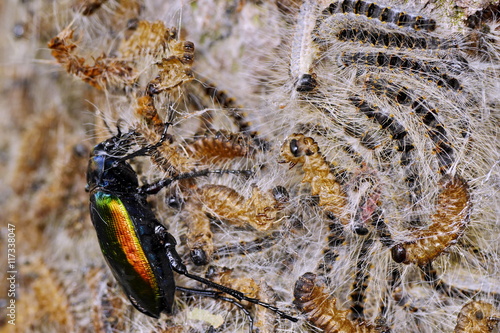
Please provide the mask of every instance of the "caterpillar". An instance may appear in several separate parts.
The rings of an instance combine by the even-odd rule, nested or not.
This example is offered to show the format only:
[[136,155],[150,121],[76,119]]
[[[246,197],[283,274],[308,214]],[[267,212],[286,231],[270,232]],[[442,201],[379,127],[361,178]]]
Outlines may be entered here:
[[201,135],[192,142],[188,147],[196,159],[200,160],[206,164],[217,163],[216,159],[231,159],[241,157],[246,157],[252,154],[255,150],[252,146],[248,136],[247,137],[242,134],[237,134],[222,130],[218,130],[213,133],[208,132],[203,135]]
[[349,310],[339,310],[336,305],[336,299],[331,297],[328,293],[324,291],[324,287],[319,286],[317,283],[316,275],[310,272],[308,272],[299,277],[295,284],[294,291],[294,304],[300,311],[306,315],[307,320],[327,333],[340,333],[338,332],[352,333],[391,332],[387,327],[377,326],[364,322],[357,322],[353,321],[348,318]]
[[[397,146],[396,150],[403,153],[400,160],[400,164],[404,166],[409,165],[411,160],[410,157],[411,152],[415,147],[404,126],[401,124],[389,114],[380,109],[379,107],[372,105],[365,100],[357,96],[353,96],[349,98],[352,104],[362,113],[368,117],[375,120],[381,127],[382,129],[386,129],[390,134],[392,139],[396,141]],[[403,100],[406,96],[404,92],[401,92]]]
[[412,33],[408,31],[394,31],[388,32],[380,28],[366,24],[353,23],[345,19],[324,19],[315,31],[314,38],[322,49],[329,46],[330,40],[327,36],[334,36],[338,41],[345,42],[356,42],[368,46],[383,48],[410,49],[445,51],[458,48],[458,43],[453,40],[442,39],[438,37],[423,35],[425,34]]
[[364,319],[364,304],[366,296],[366,290],[368,286],[369,272],[369,261],[368,252],[370,247],[372,246],[373,240],[369,238],[364,239],[359,253],[357,257],[356,266],[356,273],[352,289],[349,295],[351,301],[351,305],[350,309],[352,313],[352,317],[355,319]]
[[[277,297],[275,291],[264,281],[255,281],[254,279],[246,277],[237,277],[232,270],[226,267],[219,268],[219,267],[210,266],[207,273],[208,277],[212,280],[231,288],[235,288],[242,291],[249,297],[256,298],[274,306],[276,303]],[[271,333],[275,331],[277,325],[276,318],[269,315],[266,311],[262,311],[256,306],[254,313],[255,318],[249,317],[252,321],[254,327],[257,332],[267,333]],[[243,303],[247,308],[247,303]]]
[[281,236],[281,235],[278,231],[274,231],[269,234],[250,241],[240,241],[236,244],[226,245],[215,247],[214,251],[212,256],[213,260],[218,260],[225,257],[229,257],[237,255],[241,256],[246,255],[253,253],[259,252],[272,247],[275,245],[275,240]]
[[288,194],[285,188],[280,186],[276,187],[269,193],[263,193],[256,185],[252,189],[252,193],[251,197],[247,199],[241,195],[235,190],[227,186],[207,184],[197,188],[185,205],[185,210],[189,216],[189,230],[187,236],[187,244],[190,250],[192,260],[197,265],[204,265],[209,262],[214,251],[213,234],[210,228],[210,220],[208,215],[236,225],[248,225],[257,230],[262,231],[266,231],[274,227],[279,220],[278,212],[284,208],[284,204],[288,201]]
[[342,245],[345,241],[345,237],[343,234],[343,229],[342,224],[335,221],[329,221],[328,226],[327,246],[323,250],[323,259],[317,267],[316,271],[320,271],[327,275],[333,271],[333,266],[339,255],[338,252],[338,247]]
[[88,65],[84,58],[75,55],[74,52],[77,46],[73,41],[74,29],[66,28],[48,42],[48,46],[52,51],[52,56],[62,65],[63,65],[68,73],[76,75],[85,82],[98,89],[102,89],[108,85],[112,86],[120,83],[131,84],[134,80],[134,76],[132,67],[124,61],[118,60],[108,60],[105,55],[94,60],[94,65]]
[[374,2],[369,2],[361,0],[344,0],[340,1],[335,1],[322,11],[323,13],[333,15],[339,13],[347,14],[352,13],[358,15],[365,16],[371,19],[377,19],[384,23],[392,23],[401,28],[406,27],[411,28],[415,30],[419,30],[423,29],[431,32],[436,29],[436,21],[430,18],[426,18],[422,16],[409,14],[403,11],[399,11],[390,7],[384,7]]
[[310,70],[314,59],[317,55],[317,49],[313,44],[313,42],[310,36],[314,29],[317,15],[316,11],[318,10],[315,1],[309,0],[305,0],[301,6],[297,20],[292,46],[291,54],[290,71],[292,76],[296,81],[294,85],[297,92],[310,92],[316,87],[317,83],[315,78],[315,74]]
[[288,163],[292,167],[299,163],[302,164],[302,168],[304,175],[302,182],[311,183],[311,195],[319,195],[319,204],[325,211],[330,212],[344,225],[349,224],[350,218],[346,212],[347,202],[346,195],[340,184],[331,172],[328,164],[325,159],[321,154],[319,147],[313,138],[304,136],[303,134],[293,134],[286,139],[281,148],[281,156],[283,159],[280,163]]
[[207,132],[216,131],[221,114],[231,119],[233,123],[231,129],[227,129],[250,137],[258,144],[264,146],[265,142],[262,138],[258,137],[258,133],[253,130],[251,121],[248,119],[248,115],[243,106],[234,97],[230,96],[226,90],[219,89],[215,84],[198,75],[194,74],[194,79],[184,84],[180,88],[179,98],[182,98],[182,102],[187,109],[194,113],[203,111],[200,117],[200,124],[199,129],[195,132],[197,136],[202,135]]
[[433,82],[439,87],[445,87],[457,91],[463,90],[462,85],[458,79],[446,73],[445,70],[430,62],[411,58],[405,55],[400,55],[395,53],[381,52],[343,52],[339,57],[339,61],[343,66],[347,67],[352,65],[357,66],[371,66],[379,68],[387,68],[391,70],[399,70],[406,73],[419,75],[423,79]]
[[[424,97],[415,97],[411,96],[409,89],[403,86],[400,87],[393,83],[382,79],[375,79],[368,77],[365,84],[370,89],[379,95],[384,95],[398,104],[407,105],[411,104],[411,108],[414,113],[421,117],[421,122],[426,126],[429,137],[435,145],[434,152],[437,156],[440,173],[445,174],[453,162],[453,149],[447,137],[446,131],[444,127],[437,119],[437,110],[430,107]],[[383,128],[387,126],[393,138],[397,139],[403,135],[405,136],[407,132],[399,125],[399,132],[391,128],[391,125],[381,124]]]
[[391,250],[394,261],[406,264],[413,263],[417,265],[422,266],[433,260],[458,239],[463,233],[468,224],[471,210],[471,206],[469,188],[466,182],[459,176],[444,175],[441,179],[438,185],[440,189],[436,202],[436,212],[430,216],[431,223],[427,229],[415,231],[409,236],[410,240],[406,240],[395,244]]

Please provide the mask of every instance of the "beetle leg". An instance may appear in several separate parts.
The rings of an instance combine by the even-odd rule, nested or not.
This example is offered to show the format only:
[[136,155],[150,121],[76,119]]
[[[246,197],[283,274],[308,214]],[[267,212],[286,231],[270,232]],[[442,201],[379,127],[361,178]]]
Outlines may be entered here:
[[151,184],[145,184],[138,188],[138,194],[155,194],[159,192],[162,188],[170,185],[174,181],[185,179],[200,177],[215,173],[216,174],[224,174],[228,173],[233,174],[239,174],[250,175],[254,173],[250,170],[220,170],[222,169],[214,170],[204,169],[202,170],[189,172],[180,174],[174,177],[170,178],[163,179]]
[[266,308],[276,313],[281,317],[294,322],[298,322],[298,319],[287,314],[280,310],[276,307],[261,301],[258,299],[245,296],[242,292],[232,289],[196,275],[190,274],[187,270],[175,248],[177,243],[174,237],[162,226],[158,225],[155,229],[156,236],[158,235],[160,244],[165,248],[166,255],[172,269],[176,272],[206,285],[211,288],[216,289],[233,297],[240,301],[244,300],[249,302]]
[[180,274],[186,274],[187,270],[186,266],[182,262],[182,260],[174,247],[178,244],[174,238],[163,226],[159,225],[155,227],[155,232],[159,239],[160,244],[164,247],[167,258],[170,265],[172,269]]
[[246,301],[266,308],[274,312],[284,319],[287,319],[293,322],[297,322],[298,319],[287,314],[280,310],[276,307],[269,304],[261,301],[258,299],[245,296],[242,292],[227,287],[216,283],[207,279],[203,278],[199,276],[188,273],[189,272],[183,273],[179,272],[187,277],[200,282],[210,287],[221,291],[235,298],[240,301]]

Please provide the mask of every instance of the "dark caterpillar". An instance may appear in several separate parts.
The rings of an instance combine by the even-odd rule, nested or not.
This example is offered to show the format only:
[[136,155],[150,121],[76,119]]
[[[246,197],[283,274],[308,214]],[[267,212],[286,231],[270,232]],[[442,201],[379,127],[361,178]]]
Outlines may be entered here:
[[446,73],[439,67],[425,61],[411,58],[392,53],[378,52],[345,52],[340,57],[341,64],[346,67],[351,65],[360,66],[368,66],[385,67],[391,69],[395,69],[415,74],[435,83],[439,87],[444,87],[458,91],[462,90],[462,86],[456,78]]
[[371,19],[377,19],[384,23],[393,23],[400,27],[407,27],[416,30],[421,30],[421,29],[433,32],[436,28],[436,22],[435,20],[418,15],[413,15],[388,7],[381,6],[376,3],[359,0],[344,0],[331,3],[322,13],[331,15],[341,13],[352,13],[364,16]]
[[446,173],[454,161],[454,154],[452,145],[449,141],[446,130],[442,124],[437,119],[437,110],[429,106],[425,98],[421,96],[415,97],[411,96],[410,90],[403,86],[398,86],[390,81],[369,77],[365,83],[368,88],[378,95],[383,95],[400,105],[408,105],[415,114],[420,117],[421,122],[426,126],[428,135],[434,145],[433,153],[437,156],[439,171],[442,175]]
[[375,120],[380,125],[382,129],[386,129],[390,134],[392,139],[396,141],[397,146],[396,148],[399,152],[403,152],[400,161],[401,165],[405,166],[410,164],[410,154],[414,147],[412,141],[403,125],[401,125],[398,121],[376,106],[372,105],[358,96],[353,96],[349,98],[351,102],[357,109],[368,117]]

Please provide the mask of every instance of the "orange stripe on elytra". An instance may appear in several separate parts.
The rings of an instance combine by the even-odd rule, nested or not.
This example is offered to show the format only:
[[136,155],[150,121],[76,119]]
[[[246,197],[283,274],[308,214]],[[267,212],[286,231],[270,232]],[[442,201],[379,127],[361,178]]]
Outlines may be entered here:
[[155,283],[154,279],[154,275],[150,265],[137,236],[134,230],[131,219],[122,202],[114,200],[109,203],[109,208],[114,222],[114,227],[116,231],[117,239],[129,263],[136,271],[140,275],[143,280],[148,282],[153,289]]

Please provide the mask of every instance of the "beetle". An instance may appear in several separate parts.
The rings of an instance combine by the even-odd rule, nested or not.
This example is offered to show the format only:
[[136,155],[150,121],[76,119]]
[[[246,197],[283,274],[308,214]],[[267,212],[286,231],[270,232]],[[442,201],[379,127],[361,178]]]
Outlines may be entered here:
[[[116,135],[96,145],[91,152],[87,172],[87,190],[90,194],[90,214],[103,255],[114,276],[136,309],[151,317],[158,318],[162,312],[171,313],[176,290],[209,296],[231,302],[242,308],[233,298],[223,297],[220,293],[225,293],[240,301],[247,301],[269,309],[283,318],[296,322],[297,318],[292,317],[271,305],[246,296],[241,292],[218,284],[204,278],[189,273],[176,250],[176,240],[158,220],[146,200],[147,196],[156,193],[176,180],[202,176],[212,173],[239,173],[243,171],[225,170],[202,170],[181,174],[175,177],[163,179],[155,183],[139,186],[137,174],[127,160],[139,156],[146,156],[163,144],[167,138],[167,129],[171,123],[166,123],[161,139],[156,144],[146,146],[127,155],[133,140],[138,134],[134,132],[122,133],[119,128]],[[217,291],[191,289],[176,286],[174,272],[200,282]],[[252,320],[250,316],[250,329],[252,329]]]

